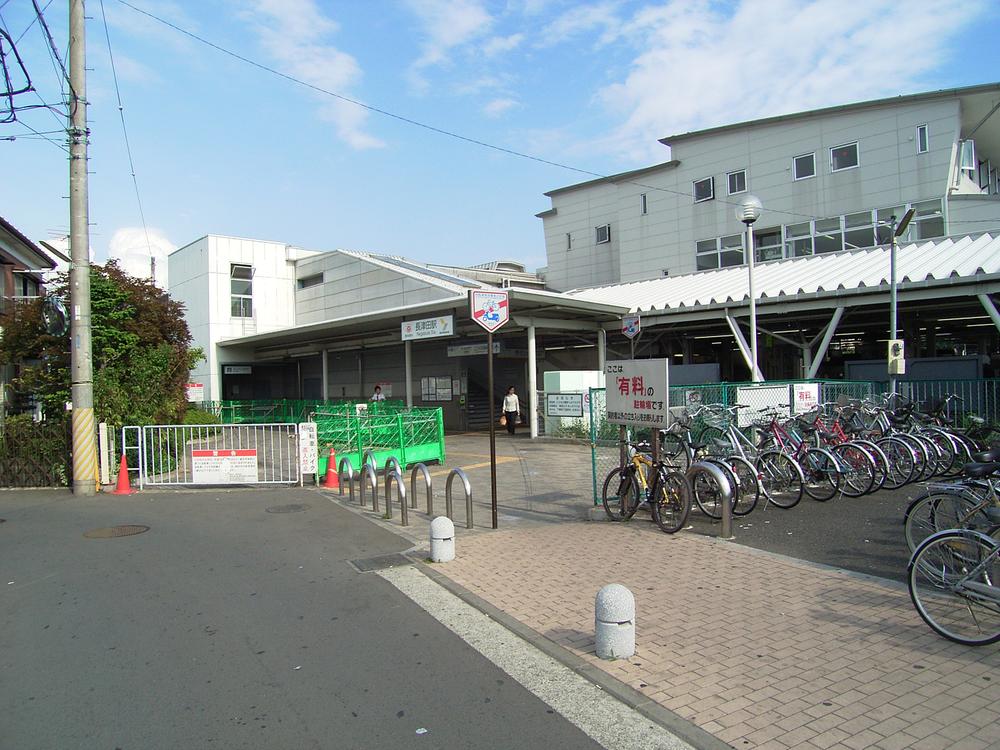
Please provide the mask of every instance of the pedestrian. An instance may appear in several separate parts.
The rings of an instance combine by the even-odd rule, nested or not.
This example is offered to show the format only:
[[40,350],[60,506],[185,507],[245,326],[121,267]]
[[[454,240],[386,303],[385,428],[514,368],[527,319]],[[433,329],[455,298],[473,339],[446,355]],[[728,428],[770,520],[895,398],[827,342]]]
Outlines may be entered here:
[[375,385],[373,394],[369,400],[375,402],[378,401],[384,401],[385,397],[383,393],[380,385]]
[[502,409],[504,415],[507,432],[511,435],[515,435],[515,427],[519,419],[519,399],[515,392],[515,388],[512,384],[508,388],[504,397]]

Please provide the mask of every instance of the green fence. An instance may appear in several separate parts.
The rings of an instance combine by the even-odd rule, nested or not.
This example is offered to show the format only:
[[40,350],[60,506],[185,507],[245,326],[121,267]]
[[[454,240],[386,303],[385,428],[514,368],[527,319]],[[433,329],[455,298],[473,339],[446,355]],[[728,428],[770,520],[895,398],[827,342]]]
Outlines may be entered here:
[[394,414],[405,410],[405,403],[400,400],[389,400],[374,402],[359,400],[332,401],[293,399],[278,399],[276,400],[233,400],[201,403],[201,408],[217,415],[224,424],[238,424],[298,423],[309,421],[310,416],[318,411],[330,414],[341,414],[356,413],[358,405],[364,405],[368,412],[374,414]]
[[443,415],[442,408],[425,408],[397,409],[388,402],[380,402],[380,408],[369,408],[361,412],[330,404],[315,411],[311,418],[317,425],[319,449],[319,475],[325,475],[330,448],[336,451],[338,466],[341,458],[348,457],[356,472],[360,470],[365,452],[372,451],[380,471],[390,456],[394,456],[404,468],[418,463],[443,462],[445,458]]

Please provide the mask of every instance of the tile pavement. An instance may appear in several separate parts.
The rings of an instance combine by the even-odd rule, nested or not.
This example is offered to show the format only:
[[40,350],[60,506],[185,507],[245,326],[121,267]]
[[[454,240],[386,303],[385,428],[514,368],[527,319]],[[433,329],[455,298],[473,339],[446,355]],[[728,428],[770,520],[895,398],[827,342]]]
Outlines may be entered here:
[[[509,459],[498,467],[500,530],[489,530],[488,440],[480,434],[448,437],[448,466],[466,466],[475,494],[476,531],[464,529],[464,504],[456,496],[457,559],[435,569],[515,619],[736,748],[831,750],[956,748],[962,750],[1000,747],[1000,645],[969,649],[939,638],[919,619],[902,585],[791,559],[689,532],[667,537],[640,517],[627,524],[610,523],[593,511],[588,447],[497,437],[498,454]],[[612,581],[629,586],[637,598],[637,656],[609,663],[595,657],[593,635],[594,596],[601,586]],[[418,546],[426,540],[427,516],[411,512],[408,533]],[[442,494],[445,470],[436,469],[435,496]],[[444,498],[434,500],[442,512]]]

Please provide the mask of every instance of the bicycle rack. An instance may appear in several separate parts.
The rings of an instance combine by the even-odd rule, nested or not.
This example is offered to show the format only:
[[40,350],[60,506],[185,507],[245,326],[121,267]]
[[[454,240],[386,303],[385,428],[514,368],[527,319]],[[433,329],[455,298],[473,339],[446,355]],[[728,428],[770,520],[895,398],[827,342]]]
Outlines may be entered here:
[[399,470],[394,470],[391,475],[387,473],[385,477],[385,499],[386,509],[385,518],[392,518],[391,500],[392,496],[392,486],[395,484],[399,501],[401,518],[401,523],[404,527],[408,525],[408,513],[406,499],[406,491],[405,482]]
[[733,505],[732,488],[726,476],[719,467],[706,462],[699,461],[692,464],[686,473],[687,480],[694,486],[694,478],[700,473],[708,474],[718,484],[722,497],[722,512],[720,538],[730,540],[734,538],[732,531],[732,511]]
[[416,508],[416,500],[417,488],[416,484],[418,471],[421,474],[426,488],[427,504],[427,515],[432,518],[433,512],[433,505],[432,482],[430,473],[426,465],[422,463],[418,463],[413,469],[411,475],[411,481],[410,504],[411,508]]
[[399,462],[395,457],[390,455],[386,460],[383,469],[383,484],[387,486],[391,472],[395,471],[402,474],[403,470]]
[[362,460],[362,465],[370,465],[373,473],[377,473],[378,468],[376,459],[373,452],[370,450],[366,450],[363,455]]
[[466,499],[466,509],[467,519],[466,528],[473,529],[473,518],[472,489],[468,478],[464,471],[459,468],[455,468],[450,473],[447,479],[446,486],[446,516],[453,521],[452,487],[452,483],[457,475],[461,480]]
[[365,492],[366,476],[372,492],[372,509],[377,512],[378,510],[378,495],[377,478],[370,463],[365,463],[361,470],[360,479],[360,506],[365,507]]
[[340,461],[338,468],[338,479],[340,480],[339,495],[343,497],[344,491],[345,467],[346,465],[346,480],[349,490],[349,499],[353,504],[354,498],[354,481],[356,477],[353,466],[349,458],[345,456]]

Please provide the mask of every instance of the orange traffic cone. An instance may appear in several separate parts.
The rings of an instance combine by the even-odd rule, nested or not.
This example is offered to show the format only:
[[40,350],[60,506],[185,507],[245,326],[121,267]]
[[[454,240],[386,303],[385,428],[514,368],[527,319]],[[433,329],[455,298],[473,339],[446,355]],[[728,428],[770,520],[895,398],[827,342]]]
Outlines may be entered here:
[[336,463],[336,455],[334,447],[331,446],[330,450],[325,478],[322,485],[329,489],[339,489],[339,472]]
[[129,472],[126,456],[123,454],[121,458],[117,481],[116,489],[111,493],[117,495],[129,495],[134,493],[130,485],[128,472]]

